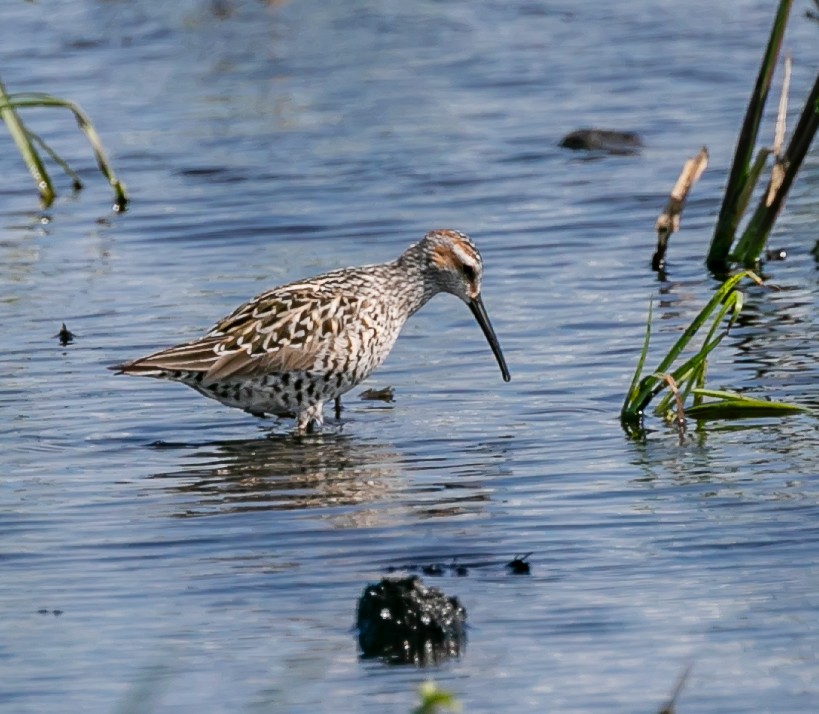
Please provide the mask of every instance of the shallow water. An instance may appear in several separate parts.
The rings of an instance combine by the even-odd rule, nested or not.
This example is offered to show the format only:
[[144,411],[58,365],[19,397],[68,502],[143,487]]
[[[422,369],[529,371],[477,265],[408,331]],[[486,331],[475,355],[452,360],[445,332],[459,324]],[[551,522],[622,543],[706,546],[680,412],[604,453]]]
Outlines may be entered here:
[[[813,712],[819,689],[819,430],[813,417],[692,427],[685,440],[653,419],[642,442],[626,438],[616,417],[640,347],[649,297],[654,297],[658,353],[696,313],[714,287],[701,265],[736,135],[770,22],[770,3],[621,3],[607,7],[531,2],[230,2],[133,3],[80,0],[71,4],[9,4],[0,31],[0,67],[9,91],[47,91],[73,98],[90,114],[134,200],[119,216],[70,117],[45,110],[24,117],[81,171],[88,188],[75,196],[60,178],[58,202],[43,212],[9,138],[0,154],[0,322],[6,335],[0,391],[0,662],[0,706],[10,711],[410,711],[417,684],[429,677],[458,695],[468,712],[627,712],[656,710],[688,663],[695,665],[680,702],[680,712]],[[289,436],[290,423],[257,420],[175,385],[114,376],[105,366],[196,336],[241,301],[275,284],[339,266],[391,259],[431,227],[451,226],[471,233],[485,257],[484,297],[514,378],[506,385],[469,311],[452,297],[437,298],[412,319],[383,369],[346,397],[342,422],[301,441]],[[815,241],[819,163],[813,149],[771,241],[790,255],[764,269],[780,290],[748,289],[743,317],[711,361],[710,384],[819,407]],[[363,585],[405,565],[453,562],[469,566],[468,577],[425,578],[464,603],[471,627],[465,656],[426,671],[359,660],[352,625]],[[705,142],[712,164],[688,201],[681,233],[672,238],[666,281],[650,272],[654,221],[683,161]],[[557,148],[563,133],[588,125],[639,131],[647,146],[636,156],[588,157]],[[794,54],[794,98],[811,83],[817,64],[815,29],[796,9],[788,44]],[[502,564],[531,551],[532,575],[512,577]],[[360,390],[394,386],[394,403],[360,400]],[[64,320],[77,339],[63,348],[54,337]]]

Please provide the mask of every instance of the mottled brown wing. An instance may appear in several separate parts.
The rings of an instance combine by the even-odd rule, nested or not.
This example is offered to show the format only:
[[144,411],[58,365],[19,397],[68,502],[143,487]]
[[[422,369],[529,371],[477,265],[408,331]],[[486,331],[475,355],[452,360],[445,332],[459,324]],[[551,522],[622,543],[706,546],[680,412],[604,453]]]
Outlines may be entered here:
[[271,373],[281,373],[304,370],[309,370],[314,364],[321,345],[317,343],[304,345],[300,348],[282,347],[273,352],[258,354],[253,354],[243,349],[225,353],[218,357],[205,374],[204,381],[209,382],[220,381],[232,377],[244,377],[248,378]]
[[220,341],[216,338],[203,338],[203,339],[175,346],[147,356],[109,368],[120,373],[139,375],[159,376],[163,372],[188,371],[200,372],[208,370],[219,356],[215,351]]
[[309,369],[323,350],[329,348],[348,320],[357,312],[357,301],[326,285],[300,283],[271,290],[242,305],[220,321],[200,340],[176,346],[114,368],[129,374],[149,374],[161,371],[192,371],[205,373],[204,379],[208,382],[223,380],[230,377],[250,377],[268,373],[279,373]]
[[274,345],[298,347],[302,343],[329,332],[322,323],[331,317],[348,318],[356,313],[358,299],[353,295],[346,295],[337,281],[326,280],[321,282],[310,282],[292,283],[263,293],[237,308],[208,331],[206,337],[221,336],[226,337],[233,336],[238,340],[266,343],[270,347]]

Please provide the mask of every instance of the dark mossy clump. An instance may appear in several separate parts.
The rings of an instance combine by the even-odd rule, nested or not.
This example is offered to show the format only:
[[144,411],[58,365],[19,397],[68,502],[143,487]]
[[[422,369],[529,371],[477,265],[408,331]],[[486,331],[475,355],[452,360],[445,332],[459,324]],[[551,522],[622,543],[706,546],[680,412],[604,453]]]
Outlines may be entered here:
[[593,151],[614,154],[633,154],[639,152],[642,146],[642,141],[639,135],[635,132],[598,129],[581,129],[571,132],[563,137],[559,144],[562,147],[577,150]]
[[366,586],[358,603],[356,624],[361,652],[364,658],[381,658],[392,664],[411,664],[422,666],[438,663],[448,658],[459,656],[466,646],[466,611],[456,597],[448,597],[436,588],[425,586],[417,575],[399,579],[384,578],[379,583]]

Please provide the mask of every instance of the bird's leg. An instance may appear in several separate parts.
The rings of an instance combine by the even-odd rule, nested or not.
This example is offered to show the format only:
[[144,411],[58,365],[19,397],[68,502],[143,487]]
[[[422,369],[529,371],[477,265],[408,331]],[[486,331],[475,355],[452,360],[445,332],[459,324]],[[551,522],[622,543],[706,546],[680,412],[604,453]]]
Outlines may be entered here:
[[313,405],[298,413],[297,417],[296,433],[302,435],[319,431],[323,425],[323,401]]
[[341,398],[340,396],[336,396],[334,401],[335,415],[335,420],[340,420],[341,416],[342,409]]

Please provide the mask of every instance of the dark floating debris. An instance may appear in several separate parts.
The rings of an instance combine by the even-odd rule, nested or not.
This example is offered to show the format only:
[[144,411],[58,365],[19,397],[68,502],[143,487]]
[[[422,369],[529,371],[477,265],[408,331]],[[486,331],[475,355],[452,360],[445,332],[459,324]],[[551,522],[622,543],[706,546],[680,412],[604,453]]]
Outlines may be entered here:
[[37,614],[44,615],[48,615],[50,614],[56,617],[58,617],[63,614],[63,611],[59,609],[50,610],[46,608],[42,608],[37,610]]
[[512,574],[520,575],[525,574],[530,574],[530,565],[527,561],[527,558],[532,555],[532,551],[521,556],[516,555],[513,560],[507,563],[506,567],[509,568]]
[[783,261],[787,259],[787,249],[770,249],[765,251],[765,259],[768,261]]
[[458,563],[457,558],[453,558],[452,562],[446,565],[441,563],[417,564],[406,564],[399,566],[388,566],[385,570],[389,573],[393,573],[398,571],[421,572],[425,575],[433,577],[442,577],[448,573],[458,577],[463,577],[469,575],[469,566]]
[[453,560],[450,566],[450,569],[455,576],[460,577],[464,577],[469,574],[469,570],[467,566],[457,563],[457,559],[453,559]]
[[399,572],[421,573],[431,577],[443,577],[447,575],[458,577],[464,577],[470,575],[471,571],[477,569],[504,567],[508,569],[510,574],[514,575],[531,574],[531,565],[528,559],[534,552],[529,552],[521,555],[515,555],[511,561],[502,564],[496,560],[484,560],[468,562],[460,562],[457,557],[453,557],[450,563],[433,562],[423,563],[406,563],[398,565],[390,565],[385,568],[386,572],[391,574]]
[[58,338],[62,346],[66,346],[70,344],[74,341],[75,336],[66,326],[63,322],[60,330],[54,337]]
[[393,387],[389,386],[381,389],[368,389],[364,391],[359,395],[362,400],[368,400],[390,402],[394,402],[394,391]]
[[562,138],[558,146],[570,149],[602,152],[617,155],[627,155],[639,153],[643,145],[641,137],[635,132],[598,129],[580,129],[571,132]]
[[177,450],[178,449],[194,449],[199,447],[195,444],[184,442],[175,442],[162,440],[156,440],[147,444],[147,447],[157,449]]
[[444,575],[445,571],[445,567],[440,564],[432,564],[426,565],[421,567],[421,572],[426,575],[436,577],[440,577]]
[[363,658],[380,658],[391,664],[413,664],[420,667],[439,663],[449,658],[460,656],[466,645],[466,611],[456,597],[448,597],[437,588],[425,586],[418,575],[400,579],[383,578],[379,583],[366,586],[357,606],[357,627],[359,644]]

